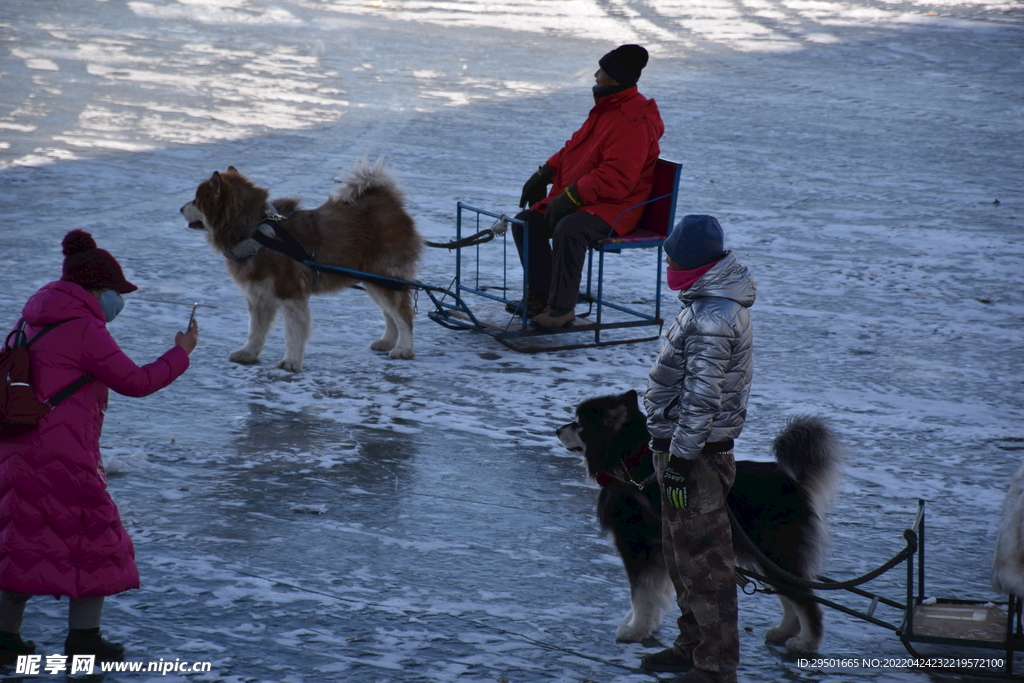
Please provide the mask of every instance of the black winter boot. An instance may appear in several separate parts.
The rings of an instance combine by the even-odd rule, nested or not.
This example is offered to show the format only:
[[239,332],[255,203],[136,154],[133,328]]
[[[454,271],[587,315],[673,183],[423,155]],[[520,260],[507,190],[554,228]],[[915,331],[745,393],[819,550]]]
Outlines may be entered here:
[[33,641],[24,641],[19,634],[5,631],[0,631],[0,665],[9,664],[16,664],[18,656],[32,654],[35,652],[35,645]]
[[[541,293],[530,293],[527,302],[527,317],[531,318],[543,312],[547,306],[549,294],[546,291]],[[522,315],[522,300],[517,300],[506,305],[506,311],[515,315]]]
[[113,643],[103,638],[98,627],[90,629],[71,629],[65,641],[65,655],[69,657],[75,655],[95,655],[98,662],[105,661],[124,661],[124,646],[119,643]]
[[737,680],[735,672],[727,675],[707,671],[699,670],[695,668],[688,672],[672,680],[671,683],[736,683]]
[[646,670],[656,672],[687,672],[694,668],[694,664],[692,658],[679,652],[674,648],[671,647],[644,657],[641,662],[641,667]]

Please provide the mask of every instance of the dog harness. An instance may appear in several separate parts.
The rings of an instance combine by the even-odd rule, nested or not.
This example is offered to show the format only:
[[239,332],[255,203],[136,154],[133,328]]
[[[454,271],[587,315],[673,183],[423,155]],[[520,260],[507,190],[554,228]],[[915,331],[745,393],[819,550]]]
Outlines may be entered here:
[[275,207],[268,203],[264,210],[264,216],[257,227],[253,236],[238,243],[224,253],[227,257],[235,261],[242,261],[252,257],[264,247],[268,247],[285,254],[301,262],[309,260],[310,256],[300,244],[286,231],[280,226],[280,222],[288,218],[277,213]]
[[[243,240],[224,252],[226,257],[237,262],[250,258],[265,247],[289,257],[313,269],[317,278],[322,269],[341,273],[349,277],[395,291],[404,291],[410,286],[409,282],[396,278],[362,272],[350,269],[315,263],[312,256],[280,223],[289,217],[280,215],[272,205],[267,204],[264,210],[264,216],[259,223],[253,236]],[[417,283],[416,287],[427,287]]]

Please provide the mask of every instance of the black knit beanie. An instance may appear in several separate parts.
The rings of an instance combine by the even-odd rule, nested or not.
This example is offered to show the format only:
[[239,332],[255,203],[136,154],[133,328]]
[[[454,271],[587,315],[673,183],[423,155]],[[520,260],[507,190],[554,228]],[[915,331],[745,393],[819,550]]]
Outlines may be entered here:
[[626,44],[615,49],[603,56],[599,61],[600,67],[621,85],[630,86],[636,85],[640,77],[642,69],[648,64],[648,53],[646,49],[638,45],[632,44]]

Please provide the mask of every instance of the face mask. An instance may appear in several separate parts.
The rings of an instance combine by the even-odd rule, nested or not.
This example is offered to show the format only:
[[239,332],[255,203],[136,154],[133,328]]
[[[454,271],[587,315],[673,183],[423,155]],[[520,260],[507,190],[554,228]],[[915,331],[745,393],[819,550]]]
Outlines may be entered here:
[[666,269],[667,278],[667,282],[670,289],[676,291],[687,289],[694,284],[717,264],[719,260],[716,260],[695,269],[686,270]]
[[595,86],[592,87],[593,98],[597,100],[623,91],[633,86],[616,85],[604,86]]
[[99,302],[104,314],[105,318],[108,323],[114,320],[124,307],[125,302],[121,295],[112,290],[104,290],[100,297]]

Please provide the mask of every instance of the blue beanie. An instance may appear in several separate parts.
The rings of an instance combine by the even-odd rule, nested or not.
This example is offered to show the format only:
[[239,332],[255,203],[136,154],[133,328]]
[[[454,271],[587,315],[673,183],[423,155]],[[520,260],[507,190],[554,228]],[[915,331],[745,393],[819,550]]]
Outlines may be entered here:
[[695,269],[721,258],[724,253],[724,238],[723,231],[717,219],[707,215],[686,215],[674,228],[664,242],[665,253],[677,264],[685,270]]

